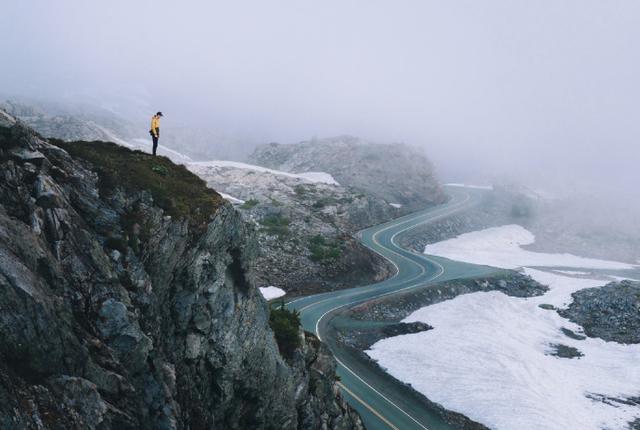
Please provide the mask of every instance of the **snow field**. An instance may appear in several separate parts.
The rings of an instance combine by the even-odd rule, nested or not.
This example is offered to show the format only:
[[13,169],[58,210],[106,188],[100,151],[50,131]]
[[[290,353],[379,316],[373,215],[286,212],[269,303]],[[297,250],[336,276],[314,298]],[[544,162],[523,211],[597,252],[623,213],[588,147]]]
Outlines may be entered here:
[[[462,295],[454,299],[419,309],[406,318],[404,322],[421,321],[433,326],[434,330],[384,339],[374,344],[367,354],[398,379],[408,383],[430,399],[485,425],[500,430],[527,429],[622,429],[640,415],[640,408],[604,398],[621,399],[640,396],[640,345],[624,345],[595,338],[576,340],[565,335],[560,329],[565,328],[581,334],[581,327],[561,317],[555,311],[539,308],[544,303],[563,308],[571,302],[571,292],[602,285],[607,281],[577,278],[525,267],[524,272],[539,282],[549,286],[550,290],[542,296],[530,298],[516,298],[497,292],[480,292]],[[427,246],[426,253],[468,262],[512,269],[528,265],[618,269],[633,267],[624,263],[584,258],[568,254],[546,254],[523,250],[520,245],[534,243],[533,235],[520,226],[511,225],[465,234],[453,239]],[[562,358],[551,355],[555,343],[575,348],[584,355],[579,358]]]

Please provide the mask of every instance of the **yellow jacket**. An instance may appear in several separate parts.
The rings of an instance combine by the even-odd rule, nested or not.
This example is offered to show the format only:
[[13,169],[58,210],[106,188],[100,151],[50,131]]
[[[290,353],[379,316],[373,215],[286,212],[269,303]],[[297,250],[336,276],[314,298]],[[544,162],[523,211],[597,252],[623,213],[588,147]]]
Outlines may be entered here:
[[150,130],[154,135],[154,136],[158,137],[160,124],[160,118],[158,115],[154,115],[151,120],[151,126]]

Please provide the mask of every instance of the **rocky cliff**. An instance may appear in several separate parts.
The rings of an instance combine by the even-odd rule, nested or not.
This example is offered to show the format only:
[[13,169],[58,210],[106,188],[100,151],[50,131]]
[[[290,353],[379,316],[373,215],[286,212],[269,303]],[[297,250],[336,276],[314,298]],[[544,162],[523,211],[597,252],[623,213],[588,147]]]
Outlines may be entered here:
[[339,137],[302,142],[297,144],[285,145],[275,143],[259,146],[250,157],[251,162],[268,167],[294,172],[322,171],[330,173],[341,185],[356,188],[391,204],[402,205],[404,211],[418,210],[445,201],[445,197],[434,175],[434,169],[424,153],[413,147],[402,144],[375,144],[350,136]]
[[399,210],[372,196],[337,185],[307,180],[303,177],[288,176],[277,172],[238,167],[233,163],[193,163],[188,167],[214,188],[244,201],[236,206],[244,217],[257,225],[257,235],[261,252],[256,263],[256,276],[259,286],[275,285],[294,295],[322,292],[327,290],[371,283],[381,280],[393,274],[393,268],[388,262],[359,243],[354,236],[359,229],[388,220],[399,214]]
[[230,429],[361,428],[359,417],[340,398],[334,380],[335,363],[325,348],[313,338],[306,336],[301,346],[289,359],[282,358],[268,324],[269,308],[254,286],[253,266],[258,249],[251,229],[228,203],[191,173],[162,157],[155,158],[110,144],[48,142],[2,112],[0,124],[0,428],[99,428]]

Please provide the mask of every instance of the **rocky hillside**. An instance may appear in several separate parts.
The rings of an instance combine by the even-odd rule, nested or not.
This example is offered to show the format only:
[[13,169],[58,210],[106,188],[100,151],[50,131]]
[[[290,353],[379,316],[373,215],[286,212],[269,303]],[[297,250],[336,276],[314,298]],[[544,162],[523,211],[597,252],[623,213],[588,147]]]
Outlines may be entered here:
[[382,222],[398,215],[399,210],[369,195],[334,184],[315,181],[281,172],[258,169],[239,163],[212,162],[189,164],[188,168],[208,182],[209,186],[239,199],[237,207],[247,219],[256,224],[261,252],[257,259],[256,278],[259,286],[275,285],[294,295],[319,292],[342,287],[376,282],[390,275],[393,269],[386,261],[360,244],[354,237],[356,231],[366,226]]
[[588,336],[600,338],[604,340],[627,344],[640,344],[640,282],[626,280],[619,282],[613,282],[602,287],[583,289],[572,294],[573,301],[568,308],[559,311],[560,315],[584,327],[584,331]]
[[341,136],[333,138],[309,141],[288,145],[274,143],[259,146],[250,157],[250,162],[267,167],[293,172],[323,171],[331,174],[342,185],[363,191],[390,204],[402,205],[404,210],[408,211],[420,209],[443,202],[445,197],[434,175],[434,169],[427,157],[418,149],[402,144],[374,144],[351,136]]
[[315,339],[306,337],[290,357],[282,358],[269,325],[269,308],[255,287],[253,269],[258,248],[251,229],[234,209],[193,174],[161,157],[155,158],[111,144],[47,142],[10,117],[0,113],[0,421],[0,428],[60,429],[111,428],[151,429],[216,428],[234,429],[361,428],[360,420],[338,395],[334,379],[335,362]]

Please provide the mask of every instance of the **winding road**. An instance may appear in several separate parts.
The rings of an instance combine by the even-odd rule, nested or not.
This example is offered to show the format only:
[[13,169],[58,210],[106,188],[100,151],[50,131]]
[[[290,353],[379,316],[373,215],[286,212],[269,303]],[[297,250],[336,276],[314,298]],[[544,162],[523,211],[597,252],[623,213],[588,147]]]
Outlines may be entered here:
[[391,262],[396,268],[395,276],[375,284],[299,298],[288,303],[288,307],[298,309],[304,329],[314,333],[330,347],[338,362],[337,374],[340,378],[339,385],[346,399],[361,414],[367,429],[434,430],[453,429],[434,408],[428,407],[420,396],[351,350],[344,347],[331,336],[330,324],[333,316],[341,310],[363,302],[417,288],[423,288],[447,280],[484,275],[495,269],[457,262],[434,256],[428,256],[405,250],[396,244],[396,238],[416,227],[437,221],[467,209],[478,203],[487,191],[455,187],[446,187],[451,199],[447,203],[405,216],[386,223],[363,230],[358,234],[362,243]]

